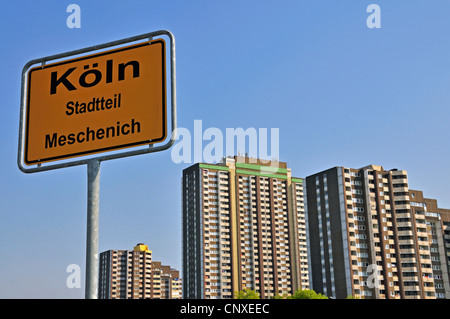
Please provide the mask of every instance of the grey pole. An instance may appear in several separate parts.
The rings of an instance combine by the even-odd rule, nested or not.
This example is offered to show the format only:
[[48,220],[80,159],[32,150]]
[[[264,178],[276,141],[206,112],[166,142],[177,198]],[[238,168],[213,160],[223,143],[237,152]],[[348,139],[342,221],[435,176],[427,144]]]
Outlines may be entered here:
[[99,198],[100,176],[100,160],[93,159],[88,161],[87,165],[88,177],[87,218],[86,259],[86,276],[85,299],[98,299],[98,270],[99,266],[98,264],[99,258],[98,254],[99,222]]

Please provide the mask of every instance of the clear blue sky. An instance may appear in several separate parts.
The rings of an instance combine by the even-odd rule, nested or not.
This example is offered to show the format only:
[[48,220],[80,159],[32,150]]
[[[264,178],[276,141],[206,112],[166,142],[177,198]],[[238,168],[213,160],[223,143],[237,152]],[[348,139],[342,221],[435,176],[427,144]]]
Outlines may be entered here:
[[[19,119],[20,76],[23,67],[29,60],[162,29],[170,30],[176,37],[178,112],[179,126],[193,131],[194,120],[202,120],[203,127],[232,128],[280,128],[280,160],[288,162],[295,176],[303,177],[334,166],[360,167],[370,164],[409,170],[410,188],[422,189],[427,197],[437,198],[440,206],[450,208],[449,179],[450,55],[448,1],[326,1],[207,0],[59,1],[2,1],[0,7],[0,133],[1,145],[0,170],[0,298],[84,298],[84,282],[86,219],[86,166],[32,174],[23,174],[16,165]],[[181,172],[189,163],[173,163],[170,151],[101,163],[100,206],[100,251],[111,249],[131,249],[138,241],[150,245],[156,259],[181,270]],[[83,273],[81,289],[69,289],[66,285],[68,264],[80,264]],[[66,8],[71,2],[81,6],[81,29],[68,29]],[[368,29],[366,8],[371,2],[381,6],[381,29]]]

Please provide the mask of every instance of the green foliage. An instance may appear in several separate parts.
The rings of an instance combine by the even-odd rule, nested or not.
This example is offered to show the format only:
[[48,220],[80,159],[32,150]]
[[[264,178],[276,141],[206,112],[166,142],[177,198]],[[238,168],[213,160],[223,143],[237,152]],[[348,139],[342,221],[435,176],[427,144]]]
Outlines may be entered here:
[[347,299],[362,299],[358,296],[356,296],[350,295],[345,298]]
[[[281,295],[277,293],[273,298],[274,299],[328,299],[328,297],[319,293],[317,293],[313,290],[297,290],[291,297],[286,294]],[[245,290],[235,292],[235,299],[260,299],[260,295],[259,293],[252,290],[247,289],[243,289]]]
[[260,294],[252,290],[246,289],[242,290],[244,291],[235,292],[235,299],[260,299]]
[[281,296],[278,292],[276,295],[271,298],[274,299],[288,299],[291,297],[285,293],[282,295]]
[[329,298],[325,296],[312,290],[297,290],[293,295],[288,298],[291,299],[327,299]]

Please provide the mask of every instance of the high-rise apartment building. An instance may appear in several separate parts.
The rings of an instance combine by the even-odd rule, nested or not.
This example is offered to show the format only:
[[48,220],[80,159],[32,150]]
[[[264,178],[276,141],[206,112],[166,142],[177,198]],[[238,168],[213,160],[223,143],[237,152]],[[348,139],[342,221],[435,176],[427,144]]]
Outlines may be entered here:
[[[423,198],[423,191],[410,190],[409,194],[412,216],[415,216],[416,221],[420,221],[420,226],[416,226],[421,232],[424,241],[428,240],[429,249],[425,248],[425,252],[421,253],[423,260],[420,271],[421,271],[424,289],[425,292],[434,293],[437,299],[450,299],[450,285],[449,281],[450,273],[450,210],[439,208],[435,199]],[[426,229],[423,224],[423,219],[419,218],[424,217],[425,219]],[[424,232],[428,233],[425,236]]]
[[147,245],[139,244],[132,250],[108,250],[100,254],[99,275],[99,299],[181,299],[181,279],[178,271],[167,266],[160,265],[162,262],[152,261],[152,252]]
[[277,294],[291,294],[299,289],[309,289],[309,272],[303,190],[303,179],[292,177],[291,171],[285,163],[276,161],[264,162],[260,160],[237,156],[233,158],[224,158],[220,164],[209,164],[199,163],[183,170],[182,189],[182,252],[183,298],[221,299],[233,298],[235,292],[246,289],[254,290],[260,294],[261,298],[269,298]]
[[337,167],[306,177],[305,186],[310,249],[312,290],[337,298],[344,298],[350,295],[359,296],[363,298],[382,298],[423,299],[450,298],[449,274],[450,220],[450,210],[438,208],[436,200],[423,198],[422,192],[409,189],[407,172],[403,170],[385,170],[380,166],[371,165],[358,169]]
[[154,261],[152,264],[152,274],[153,278],[159,278],[160,282],[159,285],[161,293],[159,299],[181,299],[182,289],[181,280],[179,275],[179,271],[172,268],[170,266],[164,265],[160,262]]

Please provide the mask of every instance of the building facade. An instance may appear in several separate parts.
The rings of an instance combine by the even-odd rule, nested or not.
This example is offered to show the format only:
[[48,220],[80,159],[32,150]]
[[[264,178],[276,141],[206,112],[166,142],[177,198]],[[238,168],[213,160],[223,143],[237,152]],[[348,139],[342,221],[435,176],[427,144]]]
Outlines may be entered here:
[[258,292],[261,298],[269,298],[275,295],[291,294],[299,289],[309,289],[309,271],[303,191],[303,179],[292,177],[291,171],[284,162],[265,162],[245,157],[237,157],[231,158],[224,158],[222,163],[215,165],[199,163],[183,170],[182,189],[182,255],[183,298],[208,299],[220,299],[233,298],[236,291],[248,289]]
[[152,261],[152,251],[148,249],[148,245],[138,244],[131,250],[108,250],[100,254],[99,275],[99,299],[181,299],[181,294],[182,282],[178,271],[167,266],[161,265],[161,262]]
[[449,210],[438,208],[436,200],[423,198],[422,192],[409,189],[407,172],[403,170],[385,170],[380,166],[371,165],[358,169],[337,167],[306,177],[305,185],[309,231],[312,288],[316,291],[335,298],[344,298],[351,295],[363,298],[390,299],[423,299],[450,298],[449,275]]

